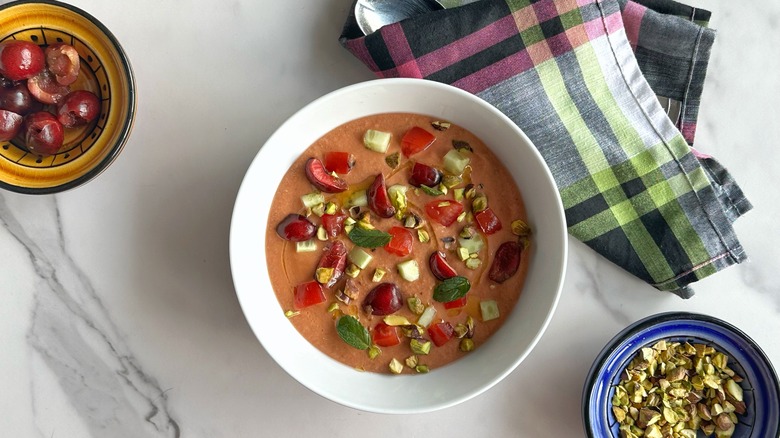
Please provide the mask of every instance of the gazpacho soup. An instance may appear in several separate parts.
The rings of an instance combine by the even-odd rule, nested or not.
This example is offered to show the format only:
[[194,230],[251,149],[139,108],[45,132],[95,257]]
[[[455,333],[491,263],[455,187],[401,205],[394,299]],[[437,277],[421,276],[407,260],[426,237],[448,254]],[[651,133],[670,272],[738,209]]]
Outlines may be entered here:
[[532,237],[521,195],[510,173],[480,139],[459,126],[429,116],[405,113],[384,113],[361,118],[337,127],[312,144],[290,167],[276,192],[269,214],[266,241],[267,267],[276,296],[290,322],[314,346],[332,358],[359,370],[387,373],[425,373],[476,351],[502,324],[518,300],[526,274]]

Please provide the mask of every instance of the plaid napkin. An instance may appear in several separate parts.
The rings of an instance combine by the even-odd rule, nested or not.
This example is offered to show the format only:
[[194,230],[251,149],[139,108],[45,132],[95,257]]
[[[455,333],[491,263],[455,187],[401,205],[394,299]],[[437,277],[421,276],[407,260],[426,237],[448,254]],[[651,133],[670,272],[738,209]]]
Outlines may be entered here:
[[660,290],[671,291],[686,299],[693,294],[689,284],[747,258],[732,228],[732,221],[751,207],[727,171],[712,158],[692,148],[701,93],[714,32],[706,27],[709,13],[669,1],[585,0],[483,0],[457,8],[434,12],[389,25],[364,38],[351,15],[345,25],[339,42],[380,77],[416,77],[447,83],[476,94],[504,112],[530,137],[545,159],[557,183],[565,209],[569,233],[610,260]]

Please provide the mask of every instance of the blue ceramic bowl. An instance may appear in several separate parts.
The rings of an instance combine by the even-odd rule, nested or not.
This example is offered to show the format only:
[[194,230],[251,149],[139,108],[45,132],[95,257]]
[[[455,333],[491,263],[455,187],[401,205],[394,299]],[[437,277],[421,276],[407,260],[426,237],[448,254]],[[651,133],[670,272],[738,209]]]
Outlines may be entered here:
[[620,438],[617,423],[611,411],[611,400],[615,390],[621,379],[621,374],[641,348],[651,346],[661,340],[666,340],[707,344],[729,356],[729,367],[745,379],[741,384],[744,390],[747,413],[740,417],[733,438],[774,438],[780,436],[780,385],[777,374],[766,355],[755,342],[739,329],[728,323],[713,317],[685,312],[671,312],[654,315],[634,323],[615,336],[599,354],[589,372],[583,392],[582,411],[584,427],[589,438]]

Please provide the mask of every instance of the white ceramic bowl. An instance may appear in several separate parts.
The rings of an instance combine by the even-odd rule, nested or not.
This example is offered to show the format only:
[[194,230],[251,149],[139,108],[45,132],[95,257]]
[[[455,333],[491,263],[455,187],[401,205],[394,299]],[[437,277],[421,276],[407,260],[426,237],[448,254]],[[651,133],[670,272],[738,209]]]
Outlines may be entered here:
[[[230,254],[234,283],[241,306],[250,325],[264,348],[287,373],[313,391],[328,399],[353,408],[380,413],[420,413],[448,407],[472,398],[493,386],[518,366],[540,339],[552,316],[559,298],[564,276],[567,253],[567,239],[563,209],[554,181],[540,154],[520,129],[492,105],[460,89],[434,82],[416,79],[382,79],[357,84],[336,91],[314,101],[287,120],[269,139],[259,152],[249,168],[237,196],[231,225]],[[406,112],[430,115],[462,126],[481,138],[507,167],[521,190],[534,234],[534,250],[524,288],[519,301],[502,328],[473,353],[426,375],[385,375],[357,371],[330,358],[308,343],[285,317],[272,289],[266,267],[265,240],[268,211],[277,187],[289,166],[313,142],[330,130],[346,122],[368,115],[389,112]]]

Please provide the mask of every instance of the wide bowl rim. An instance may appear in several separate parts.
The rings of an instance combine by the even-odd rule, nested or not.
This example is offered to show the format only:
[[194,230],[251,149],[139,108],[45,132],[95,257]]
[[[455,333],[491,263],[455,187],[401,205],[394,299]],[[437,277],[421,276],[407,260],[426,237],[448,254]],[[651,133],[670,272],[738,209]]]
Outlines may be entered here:
[[[654,328],[673,323],[681,324],[686,322],[712,325],[721,329],[728,335],[732,335],[749,346],[756,360],[764,368],[773,384],[769,392],[774,394],[775,399],[780,399],[780,380],[772,362],[760,346],[748,335],[742,330],[731,323],[719,318],[706,314],[684,311],[668,311],[647,316],[636,321],[624,328],[608,341],[595,358],[588,372],[583,389],[581,405],[581,420],[587,437],[603,437],[593,431],[592,415],[597,415],[591,412],[592,398],[599,380],[603,378],[607,361],[611,359],[618,349],[633,339]],[[632,347],[629,355],[633,357],[642,346],[668,336],[654,336],[649,339]],[[780,435],[780,421],[774,433]],[[686,336],[671,335],[672,339]],[[608,403],[608,396],[603,399]]]
[[47,187],[29,187],[16,185],[0,179],[0,188],[13,192],[29,195],[42,195],[58,193],[70,190],[80,186],[92,180],[105,171],[116,159],[122,151],[128,140],[135,121],[137,105],[136,96],[135,74],[126,52],[114,34],[99,20],[89,13],[80,8],[67,3],[51,0],[16,0],[0,5],[0,12],[15,7],[30,4],[40,4],[65,9],[83,17],[92,24],[106,37],[116,54],[120,62],[118,69],[127,81],[127,95],[126,104],[127,116],[117,131],[117,139],[103,159],[83,174],[76,178],[67,180],[60,184]]
[[[429,412],[455,405],[477,396],[493,386],[514,370],[536,345],[549,325],[560,298],[566,269],[568,246],[563,206],[552,175],[538,151],[524,133],[507,117],[496,108],[475,95],[445,84],[421,79],[394,78],[372,80],[350,85],[327,94],[306,105],[283,123],[268,139],[255,157],[245,175],[237,194],[230,230],[230,259],[234,285],[238,299],[245,316],[257,339],[279,366],[289,375],[312,391],[339,404],[364,411],[388,414],[405,414]],[[347,396],[320,388],[285,367],[275,351],[266,344],[269,337],[263,337],[263,328],[248,306],[253,299],[244,288],[245,279],[242,272],[239,249],[242,244],[239,228],[245,227],[240,214],[249,192],[254,189],[248,188],[248,178],[255,166],[262,166],[265,157],[264,151],[268,145],[277,142],[282,133],[314,111],[325,102],[345,96],[350,96],[370,90],[398,90],[392,87],[403,87],[416,91],[426,89],[433,93],[450,93],[454,98],[467,100],[471,104],[479,106],[479,110],[498,118],[505,129],[512,129],[513,137],[525,143],[531,149],[523,152],[535,156],[540,165],[538,170],[547,180],[539,183],[547,184],[540,190],[546,194],[549,189],[551,205],[547,207],[555,212],[546,227],[547,233],[555,236],[552,240],[557,246],[548,250],[556,255],[551,262],[555,275],[545,278],[545,285],[549,285],[549,296],[544,295],[544,314],[538,317],[543,321],[538,326],[538,331],[527,335],[531,340],[525,349],[504,366],[504,362],[499,363],[500,371],[474,385],[474,389],[464,390],[457,395],[433,402],[410,402],[402,406],[377,403],[356,402]],[[417,378],[428,379],[438,374],[442,376],[471,358],[465,357],[432,373],[418,376],[403,375],[389,377],[393,379]],[[357,373],[360,377],[373,374],[376,382],[390,376],[371,373]],[[367,112],[366,115],[394,111]],[[510,319],[519,312],[515,311],[508,315]],[[261,253],[265,251],[264,236]],[[331,359],[320,353],[326,361]],[[339,363],[339,367],[349,368]],[[503,327],[496,335],[502,333]]]

